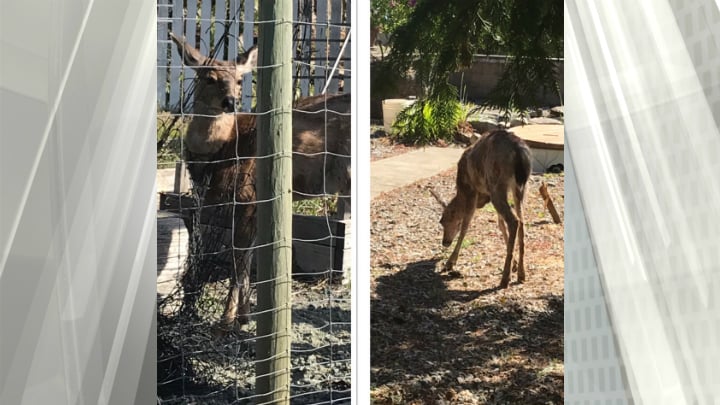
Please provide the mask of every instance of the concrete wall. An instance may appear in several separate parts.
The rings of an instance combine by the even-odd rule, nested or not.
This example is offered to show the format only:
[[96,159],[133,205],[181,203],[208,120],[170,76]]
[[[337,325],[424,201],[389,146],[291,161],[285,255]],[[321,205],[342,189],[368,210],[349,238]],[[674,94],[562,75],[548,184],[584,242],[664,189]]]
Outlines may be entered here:
[[[450,75],[450,82],[462,89],[461,83],[465,88],[467,100],[481,100],[493,89],[502,75],[508,59],[504,56],[495,56],[475,55],[473,63],[469,68]],[[558,94],[553,93],[539,94],[540,100],[548,106],[555,106],[561,104],[561,100]],[[564,93],[564,67],[563,60],[559,60],[558,72],[560,89],[561,93]]]
[[[495,56],[475,55],[473,63],[469,68],[450,75],[450,82],[460,88],[461,82],[467,97],[468,101],[481,101],[495,87],[505,68],[506,62],[506,56]],[[418,95],[419,91],[418,86],[411,80],[402,79],[393,84],[394,89],[391,93],[377,94],[371,94],[371,119],[382,119],[382,99],[393,98],[403,98],[413,95]],[[562,105],[559,95],[554,93],[540,94],[541,101],[548,106]],[[564,69],[563,60],[560,58],[558,71],[560,90],[564,94]],[[374,63],[371,63],[371,72],[375,71],[373,67]]]
[[[372,119],[382,120],[382,100],[386,99],[401,98],[406,98],[409,96],[418,96],[421,92],[420,88],[409,73],[410,78],[403,78],[398,75],[392,75],[392,76],[379,72],[381,64],[378,62],[371,62],[371,91],[370,98],[371,100],[370,113]],[[390,83],[386,82],[389,80],[393,81]]]

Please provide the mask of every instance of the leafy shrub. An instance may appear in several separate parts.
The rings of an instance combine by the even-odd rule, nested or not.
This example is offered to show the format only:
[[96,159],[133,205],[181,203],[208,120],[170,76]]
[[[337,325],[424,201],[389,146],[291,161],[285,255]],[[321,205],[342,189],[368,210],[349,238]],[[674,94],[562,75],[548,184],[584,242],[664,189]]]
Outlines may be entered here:
[[398,72],[413,71],[416,79],[422,87],[431,89],[447,80],[449,75],[471,65],[475,54],[503,54],[508,56],[506,68],[498,84],[484,101],[484,105],[505,110],[524,110],[541,105],[538,99],[541,94],[560,93],[560,78],[557,69],[563,62],[554,58],[563,58],[563,26],[564,4],[562,0],[535,1],[511,0],[418,0],[401,25],[394,26],[389,61]]
[[402,0],[371,0],[371,25],[377,28],[388,35],[392,35],[396,28],[406,22],[415,4],[415,0],[404,1]]
[[398,141],[408,144],[421,145],[431,144],[441,140],[450,141],[457,124],[463,119],[464,109],[456,94],[455,88],[448,84],[435,94],[418,100],[398,114],[394,124],[392,136]]

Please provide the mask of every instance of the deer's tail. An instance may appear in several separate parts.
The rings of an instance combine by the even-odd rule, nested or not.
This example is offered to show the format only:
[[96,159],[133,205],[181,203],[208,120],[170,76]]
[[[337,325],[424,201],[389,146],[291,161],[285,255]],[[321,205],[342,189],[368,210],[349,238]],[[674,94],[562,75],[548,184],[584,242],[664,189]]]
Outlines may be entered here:
[[515,162],[515,179],[517,184],[522,191],[530,176],[531,172],[531,157],[529,148],[525,145],[519,145],[517,153],[517,158]]

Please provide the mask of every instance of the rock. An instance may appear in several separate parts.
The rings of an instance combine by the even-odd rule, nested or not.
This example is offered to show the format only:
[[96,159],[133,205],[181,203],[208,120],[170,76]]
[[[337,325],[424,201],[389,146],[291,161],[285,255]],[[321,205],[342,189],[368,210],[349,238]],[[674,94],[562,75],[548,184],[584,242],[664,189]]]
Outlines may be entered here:
[[480,137],[480,135],[474,131],[474,127],[468,122],[467,121],[459,123],[453,135],[455,140],[459,143],[463,144],[467,146],[474,144]]
[[489,120],[474,120],[468,122],[473,128],[475,132],[482,134],[482,133],[494,131],[502,128],[497,122]]
[[528,119],[523,117],[524,118],[516,117],[512,117],[509,122],[504,120],[500,121],[499,122],[501,128],[509,128],[526,125],[529,123]]
[[529,123],[528,119],[525,117],[513,117],[510,121],[509,125],[508,126],[509,128],[526,125]]
[[457,131],[454,134],[454,139],[459,143],[468,146],[472,145],[480,139],[481,135],[475,132],[468,133],[464,133]]
[[536,118],[531,118],[529,121],[530,124],[539,124],[562,125],[563,121],[557,119],[546,117],[538,117]]
[[527,113],[530,118],[536,118],[546,116],[543,114],[546,114],[544,109],[540,108],[533,110],[529,110]]
[[562,106],[558,106],[550,109],[550,117],[564,117],[564,107]]

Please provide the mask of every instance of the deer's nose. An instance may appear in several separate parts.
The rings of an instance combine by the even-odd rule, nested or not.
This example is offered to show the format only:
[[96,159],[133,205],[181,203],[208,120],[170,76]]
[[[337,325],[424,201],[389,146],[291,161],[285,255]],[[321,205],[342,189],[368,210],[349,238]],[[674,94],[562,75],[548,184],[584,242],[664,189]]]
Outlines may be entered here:
[[449,247],[451,245],[452,241],[453,240],[448,241],[444,240],[442,242],[443,247]]
[[225,112],[233,112],[235,111],[235,107],[236,101],[235,97],[227,97],[223,99],[221,106]]

